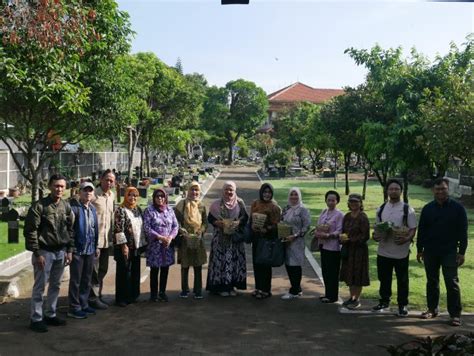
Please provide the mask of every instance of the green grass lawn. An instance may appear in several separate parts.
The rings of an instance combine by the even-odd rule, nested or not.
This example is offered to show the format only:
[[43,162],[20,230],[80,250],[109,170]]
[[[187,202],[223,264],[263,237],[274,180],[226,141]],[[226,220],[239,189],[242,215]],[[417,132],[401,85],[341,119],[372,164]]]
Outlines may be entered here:
[[[295,180],[270,180],[271,184],[275,187],[275,197],[281,206],[286,205],[288,190],[295,185],[301,189],[304,203],[311,211],[313,225],[315,225],[321,211],[325,208],[324,195],[326,191],[333,188],[332,179],[315,181]],[[413,244],[411,249],[410,260],[410,308],[422,310],[426,307],[425,290],[426,277],[423,266],[416,261],[416,248]],[[461,283],[461,291],[464,310],[474,312],[474,285],[471,281],[474,268],[474,249],[471,245],[466,252],[466,262],[459,270],[459,276]],[[376,259],[377,243],[370,239],[369,244],[369,264],[371,285],[364,288],[362,296],[365,299],[379,299],[378,292],[379,284],[376,271]],[[380,206],[383,200],[382,190],[378,182],[369,182],[364,207],[371,223],[375,221],[375,209]],[[409,190],[409,203],[415,210],[418,218],[423,206],[432,199],[431,190],[418,186],[410,185]],[[344,194],[344,182],[340,181],[338,190],[341,195],[341,201],[338,207],[342,212],[347,212],[347,198]],[[474,209],[467,209],[469,224],[469,240],[473,241],[474,231]],[[350,181],[351,192],[362,193],[362,182]],[[446,309],[446,298],[444,284],[441,276],[441,308]],[[394,275],[392,301],[396,301],[396,284]],[[347,296],[347,287],[341,283],[341,292]],[[319,261],[319,253],[314,253],[315,258]],[[307,244],[312,238],[307,236]]]
[[20,221],[19,242],[18,244],[8,244],[8,226],[6,222],[0,222],[0,261],[4,260],[8,258],[24,251],[25,247],[23,235],[23,222]]

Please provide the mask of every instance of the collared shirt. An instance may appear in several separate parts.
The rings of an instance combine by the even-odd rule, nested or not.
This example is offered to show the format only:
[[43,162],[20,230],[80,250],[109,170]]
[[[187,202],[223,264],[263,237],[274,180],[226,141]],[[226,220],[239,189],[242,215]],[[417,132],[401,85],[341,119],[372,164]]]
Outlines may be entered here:
[[80,204],[82,209],[84,210],[85,222],[86,226],[85,231],[86,233],[84,246],[83,251],[78,251],[79,254],[84,255],[90,255],[95,253],[95,232],[94,219],[92,210],[90,206],[86,206],[81,202]]
[[427,252],[434,255],[442,256],[458,252],[460,254],[464,255],[468,244],[467,233],[468,227],[466,209],[460,204],[450,198],[441,205],[435,200],[425,205],[422,210],[420,217],[417,240],[417,248],[418,252]]
[[[395,243],[393,237],[387,237],[389,238],[384,238],[379,242],[377,254],[384,257],[398,259],[406,258],[408,256],[410,249],[410,241],[400,245]],[[404,204],[403,200],[395,203],[387,202],[385,205],[381,215],[382,221],[379,220],[379,214],[380,208],[377,209],[376,214],[376,222],[392,222],[395,227],[403,227]],[[417,227],[415,212],[413,208],[409,207],[407,219],[407,224],[409,229],[413,229]]]
[[324,250],[333,251],[340,251],[340,244],[338,236],[342,232],[344,215],[341,211],[336,208],[332,210],[327,209],[323,210],[318,220],[318,225],[325,224],[329,225],[329,234],[337,236],[333,238],[320,238],[319,242]]
[[110,190],[106,193],[104,193],[100,186],[95,191],[95,197],[92,202],[96,208],[98,220],[99,234],[98,248],[107,248],[110,240],[112,242],[113,233],[114,207],[115,194]]

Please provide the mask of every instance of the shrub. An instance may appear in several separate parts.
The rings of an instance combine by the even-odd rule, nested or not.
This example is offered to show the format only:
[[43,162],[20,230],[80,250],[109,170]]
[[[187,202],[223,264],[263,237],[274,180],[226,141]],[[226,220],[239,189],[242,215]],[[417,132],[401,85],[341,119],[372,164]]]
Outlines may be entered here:
[[398,345],[383,346],[388,352],[390,354],[394,356],[400,356],[402,355],[407,356],[430,355],[447,355],[445,356],[454,355],[458,356],[465,355],[474,355],[474,334],[472,332],[466,335],[454,334],[445,336],[420,338]]

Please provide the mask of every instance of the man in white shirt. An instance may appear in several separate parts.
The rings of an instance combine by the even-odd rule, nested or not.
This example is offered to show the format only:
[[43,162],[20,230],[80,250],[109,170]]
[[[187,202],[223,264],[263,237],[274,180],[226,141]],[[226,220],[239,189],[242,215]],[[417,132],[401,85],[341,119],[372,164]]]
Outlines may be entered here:
[[409,282],[409,277],[408,273],[409,261],[410,245],[416,232],[417,223],[414,210],[401,200],[401,194],[403,190],[403,185],[398,179],[389,179],[386,185],[386,189],[389,200],[377,209],[376,218],[376,223],[385,222],[391,222],[394,228],[407,228],[407,232],[399,236],[394,237],[393,233],[383,237],[378,230],[374,230],[374,240],[378,242],[377,261],[377,272],[380,283],[379,293],[380,297],[379,304],[373,308],[373,311],[382,311],[389,308],[390,300],[392,293],[391,289],[393,270],[395,269],[397,280],[397,288],[398,316],[403,317],[408,315],[407,304],[408,306]]

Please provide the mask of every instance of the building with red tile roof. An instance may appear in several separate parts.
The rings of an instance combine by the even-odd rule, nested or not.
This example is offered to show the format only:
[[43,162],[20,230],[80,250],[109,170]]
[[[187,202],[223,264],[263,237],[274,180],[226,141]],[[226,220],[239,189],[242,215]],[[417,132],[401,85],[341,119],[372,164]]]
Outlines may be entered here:
[[267,132],[272,130],[272,120],[276,119],[281,112],[294,107],[299,103],[304,102],[308,102],[316,104],[323,104],[336,96],[344,94],[344,90],[340,89],[326,89],[314,88],[299,82],[293,84],[272,93],[267,96],[269,103],[268,117],[267,121],[260,131]]

